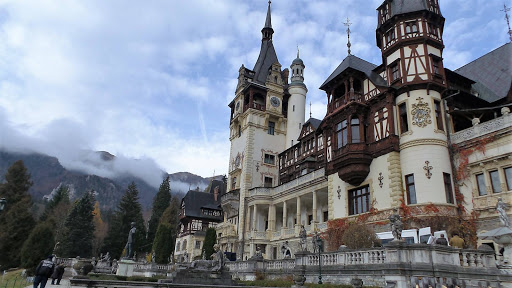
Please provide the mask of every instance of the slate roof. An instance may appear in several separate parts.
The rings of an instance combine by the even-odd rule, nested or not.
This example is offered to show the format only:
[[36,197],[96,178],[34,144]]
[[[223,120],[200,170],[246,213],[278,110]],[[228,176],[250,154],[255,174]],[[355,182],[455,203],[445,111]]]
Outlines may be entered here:
[[319,127],[322,121],[322,120],[314,118],[309,118],[304,125],[308,125],[306,124],[311,123],[315,130]]
[[188,217],[200,218],[212,220],[222,220],[222,215],[218,217],[214,216],[208,216],[201,213],[201,208],[204,208],[214,210],[222,210],[220,205],[220,198],[221,192],[218,196],[217,201],[215,201],[213,193],[209,193],[193,190],[189,190],[182,200],[185,204],[185,216]]
[[257,61],[253,69],[255,73],[253,80],[263,84],[265,83],[268,75],[269,70],[274,63],[279,62],[274,48],[272,40],[263,40],[262,43],[259,56]]
[[379,86],[387,86],[386,81],[379,75],[373,71],[377,66],[358,57],[353,55],[348,55],[334,71],[321,86],[320,89],[324,90],[325,86],[332,80],[349,68],[362,72],[375,84]]
[[[391,18],[396,15],[414,12],[426,10],[428,10],[427,1],[428,0],[392,0],[390,4],[390,18]],[[382,24],[378,21],[378,28]],[[385,1],[379,7],[379,8],[385,3],[389,1]]]
[[455,72],[477,82],[472,85],[473,90],[479,93],[479,97],[491,103],[497,101],[506,97],[511,87],[512,81],[512,43],[509,42],[471,62],[455,70]]

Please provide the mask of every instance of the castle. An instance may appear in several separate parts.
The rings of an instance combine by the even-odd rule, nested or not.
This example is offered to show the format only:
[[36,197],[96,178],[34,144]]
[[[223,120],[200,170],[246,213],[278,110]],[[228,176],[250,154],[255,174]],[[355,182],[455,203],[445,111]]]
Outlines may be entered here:
[[253,69],[241,66],[234,98],[230,104],[230,158],[226,193],[220,195],[224,221],[216,226],[221,250],[237,253],[237,257],[244,260],[253,256],[259,248],[267,259],[282,259],[282,247],[295,245],[302,224],[309,234],[326,231],[331,219],[355,219],[362,215],[368,215],[366,221],[370,224],[385,222],[395,208],[418,217],[425,216],[435,208],[437,214],[456,216],[466,212],[467,217],[478,217],[478,232],[493,229],[497,224],[494,208],[499,196],[507,203],[512,203],[512,119],[509,113],[512,100],[512,47],[511,42],[454,71],[443,68],[443,31],[445,18],[441,15],[438,0],[385,0],[378,8],[377,43],[382,55],[382,64],[376,65],[350,54],[339,65],[326,79],[320,88],[327,94],[326,114],[323,119],[305,118],[305,106],[308,89],[304,83],[307,62],[297,57],[288,68],[283,69],[274,50],[270,1],[262,33],[260,54]]

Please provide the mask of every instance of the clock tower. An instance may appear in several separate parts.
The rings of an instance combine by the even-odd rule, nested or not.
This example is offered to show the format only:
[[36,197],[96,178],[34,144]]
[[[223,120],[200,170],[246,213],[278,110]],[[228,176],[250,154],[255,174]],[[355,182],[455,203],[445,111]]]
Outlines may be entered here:
[[[262,36],[260,53],[253,69],[249,69],[242,65],[239,70],[238,82],[233,101],[228,105],[231,109],[230,128],[230,139],[231,143],[227,194],[229,199],[236,199],[236,201],[222,201],[224,211],[228,211],[225,221],[235,225],[238,237],[238,248],[236,252],[239,257],[244,254],[245,235],[250,229],[250,215],[247,210],[246,198],[250,196],[250,189],[258,187],[273,187],[278,185],[279,166],[278,159],[278,154],[285,149],[287,129],[287,112],[290,96],[288,92],[288,69],[282,70],[273,45],[273,31],[271,23],[271,13],[269,1],[265,24],[262,30]],[[304,117],[304,111],[302,106],[302,117]]]

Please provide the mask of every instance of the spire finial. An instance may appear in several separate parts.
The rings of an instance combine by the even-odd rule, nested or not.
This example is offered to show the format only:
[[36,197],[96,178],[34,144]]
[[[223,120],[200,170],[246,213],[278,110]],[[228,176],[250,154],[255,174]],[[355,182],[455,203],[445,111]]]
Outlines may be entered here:
[[512,31],[510,26],[510,22],[509,18],[508,11],[510,11],[510,8],[507,8],[506,4],[504,4],[504,8],[503,10],[499,10],[505,12],[505,18],[507,22],[508,28],[508,32],[510,41],[512,42]]
[[297,43],[297,58],[301,58],[299,56],[299,47]]
[[312,118],[312,104],[310,100],[310,118]]
[[346,30],[348,38],[347,46],[348,48],[348,54],[351,55],[351,51],[350,49],[351,45],[350,40],[350,25],[354,24],[352,23],[351,23],[348,17],[347,18],[346,22],[342,23],[346,26],[347,26],[347,30]]

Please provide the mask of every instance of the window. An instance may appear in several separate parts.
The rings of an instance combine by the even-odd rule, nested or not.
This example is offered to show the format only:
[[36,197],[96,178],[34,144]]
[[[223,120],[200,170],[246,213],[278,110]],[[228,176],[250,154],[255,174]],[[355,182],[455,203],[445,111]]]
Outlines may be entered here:
[[437,25],[433,24],[434,23],[429,23],[428,26],[428,30],[429,34],[433,35],[434,36],[438,37],[438,32]]
[[195,241],[195,249],[200,249],[201,247],[201,241]]
[[323,222],[327,222],[328,220],[328,211],[324,211],[323,214]]
[[400,73],[398,63],[396,63],[391,66],[390,66],[391,82],[392,82],[400,78]]
[[268,124],[268,132],[266,132],[270,135],[274,135],[275,123],[276,122],[269,121]]
[[405,30],[406,34],[409,34],[414,33],[418,31],[418,26],[416,21],[412,21],[410,22],[406,22],[405,25]]
[[487,192],[485,183],[485,179],[484,174],[477,174],[476,176],[477,184],[479,195],[480,196],[487,195]]
[[440,72],[440,60],[438,59],[433,58],[432,61],[432,71],[434,75],[438,75],[442,74]]
[[337,147],[338,149],[346,145],[347,143],[347,120],[345,120],[337,124],[336,128],[337,142]]
[[271,186],[272,188],[273,183],[273,179],[270,177],[264,177],[264,187],[270,188]]
[[358,189],[349,190],[349,215],[354,215],[364,213],[369,211],[370,202],[369,201],[370,197],[369,186],[363,186],[365,187],[356,188]]
[[361,142],[360,131],[359,119],[357,118],[352,118],[351,121],[351,143],[359,143]]
[[292,111],[295,112],[295,105],[292,105]]
[[407,108],[406,103],[403,103],[399,105],[399,109],[400,127],[401,133],[407,132],[408,130],[408,123]]
[[275,155],[267,154],[265,154],[264,157],[264,163],[272,165],[275,165]]
[[239,125],[238,128],[238,137],[241,137],[241,125]]
[[311,214],[309,215],[308,216],[308,223],[310,226],[313,222],[313,215]]
[[414,175],[412,174],[410,174],[405,176],[406,184],[406,188],[407,198],[408,204],[415,204],[417,203],[415,187],[414,180]]
[[233,176],[232,181],[231,189],[235,189],[236,185],[236,177],[234,177]]
[[187,240],[185,239],[182,244],[182,250],[186,250],[187,244]]
[[442,114],[441,105],[440,101],[434,100],[435,115],[436,119],[437,127],[439,130],[444,131],[443,126]]
[[396,39],[395,34],[395,29],[393,28],[389,30],[388,30],[386,34],[386,40],[387,42],[385,43],[389,44]]
[[498,193],[502,192],[501,188],[501,184],[499,174],[497,170],[489,172],[490,180],[491,178],[492,189],[493,193]]
[[453,194],[451,180],[450,174],[446,173],[443,173],[444,186],[445,186],[446,199],[447,203],[455,204],[454,203]]
[[180,243],[178,240],[175,247],[176,252],[177,251],[179,251],[181,246],[180,247]]
[[512,167],[509,167],[504,169],[505,179],[506,177],[507,188],[509,191],[512,190]]

